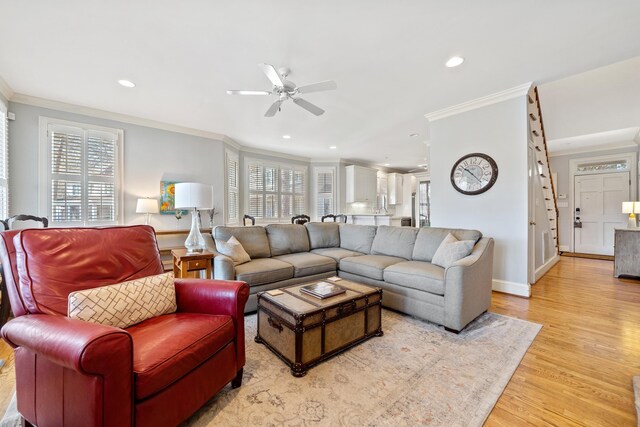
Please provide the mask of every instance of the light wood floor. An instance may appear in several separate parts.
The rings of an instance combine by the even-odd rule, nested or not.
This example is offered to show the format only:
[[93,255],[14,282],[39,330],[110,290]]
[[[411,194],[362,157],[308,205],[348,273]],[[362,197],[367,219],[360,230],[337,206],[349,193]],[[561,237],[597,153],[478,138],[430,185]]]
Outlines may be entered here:
[[[613,263],[609,261],[562,257],[560,262],[533,287],[533,296],[530,300],[494,292],[491,311],[543,324],[543,328],[524,358],[487,421],[487,426],[507,426],[538,425],[635,426],[636,421],[631,381],[632,375],[640,375],[640,281],[613,279]],[[0,417],[8,404],[14,387],[13,355],[6,343],[0,341],[0,358],[8,361],[0,372]]]

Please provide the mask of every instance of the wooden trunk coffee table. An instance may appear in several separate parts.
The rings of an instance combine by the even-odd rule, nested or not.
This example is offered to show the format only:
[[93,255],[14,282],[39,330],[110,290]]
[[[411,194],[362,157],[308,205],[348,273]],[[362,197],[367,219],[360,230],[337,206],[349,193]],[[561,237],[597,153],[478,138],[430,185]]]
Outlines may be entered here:
[[373,336],[382,336],[381,317],[382,289],[344,280],[340,280],[334,283],[346,289],[345,293],[324,299],[320,299],[301,292],[300,288],[315,282],[292,286],[274,291],[258,292],[257,327],[256,342],[264,344],[290,366],[293,376],[304,376],[309,368]]

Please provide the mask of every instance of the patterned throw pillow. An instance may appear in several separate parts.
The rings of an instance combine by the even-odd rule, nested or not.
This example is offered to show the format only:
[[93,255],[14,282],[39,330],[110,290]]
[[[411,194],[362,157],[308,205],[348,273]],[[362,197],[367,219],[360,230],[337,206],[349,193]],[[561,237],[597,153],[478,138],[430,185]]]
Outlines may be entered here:
[[107,286],[99,287],[70,293],[68,297],[68,317],[90,322],[121,328],[126,328],[151,318],[166,314],[175,312],[177,308],[173,273],[165,273]]
[[249,254],[245,250],[242,245],[235,237],[236,236],[232,236],[226,241],[216,240],[216,248],[218,252],[231,258],[235,266],[251,261]]
[[450,232],[441,243],[434,255],[431,262],[432,264],[447,268],[457,261],[469,255],[473,249],[476,241],[470,240],[459,241]]

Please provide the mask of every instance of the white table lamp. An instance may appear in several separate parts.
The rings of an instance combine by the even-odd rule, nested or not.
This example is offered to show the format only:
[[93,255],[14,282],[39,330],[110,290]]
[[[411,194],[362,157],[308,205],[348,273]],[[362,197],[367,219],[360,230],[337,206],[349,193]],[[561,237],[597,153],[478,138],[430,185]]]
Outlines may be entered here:
[[158,203],[158,199],[146,198],[140,198],[137,200],[136,213],[143,213],[146,215],[145,222],[146,226],[150,224],[150,214],[155,214],[159,213]]
[[626,213],[629,214],[627,228],[636,228],[636,219],[634,213],[640,213],[640,208],[639,204],[632,201],[626,201],[622,203],[622,213]]
[[192,209],[192,223],[190,232],[185,242],[185,246],[189,253],[202,252],[206,247],[204,239],[200,231],[200,221],[197,209],[211,209],[213,206],[213,193],[212,186],[199,183],[177,183],[175,186],[175,195],[174,204],[176,209]]

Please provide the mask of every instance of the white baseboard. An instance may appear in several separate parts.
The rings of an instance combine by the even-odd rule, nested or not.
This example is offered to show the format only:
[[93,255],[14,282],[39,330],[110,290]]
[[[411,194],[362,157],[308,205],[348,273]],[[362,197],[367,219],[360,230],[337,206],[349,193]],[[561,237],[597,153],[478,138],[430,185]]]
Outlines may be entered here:
[[570,246],[568,245],[559,245],[559,251],[562,252],[569,252],[570,250]]
[[536,268],[535,275],[535,280],[536,282],[550,270],[553,266],[559,262],[560,258],[560,256],[556,254],[551,258],[544,264],[537,269]]
[[529,284],[512,282],[494,279],[492,281],[492,290],[495,291],[529,298],[531,295],[531,287]]

